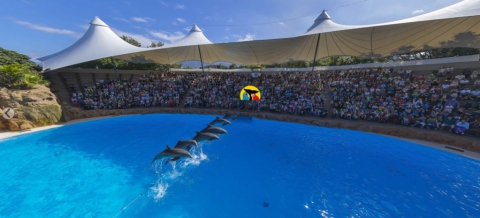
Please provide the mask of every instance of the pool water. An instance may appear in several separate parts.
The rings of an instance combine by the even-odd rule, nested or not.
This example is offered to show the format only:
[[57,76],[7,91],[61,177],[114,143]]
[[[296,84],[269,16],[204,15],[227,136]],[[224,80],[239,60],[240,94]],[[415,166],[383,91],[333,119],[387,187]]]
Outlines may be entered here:
[[154,156],[168,145],[173,147],[178,140],[190,139],[216,117],[207,115],[178,115],[156,114],[117,117],[69,125],[62,127],[28,134],[0,141],[0,217],[282,217],[480,217],[480,162],[443,151],[387,137],[360,132],[257,119],[239,119],[224,127],[229,135],[221,135],[221,140],[200,144],[199,148],[192,151],[194,159],[183,159],[173,164],[164,165],[165,160],[150,164]]

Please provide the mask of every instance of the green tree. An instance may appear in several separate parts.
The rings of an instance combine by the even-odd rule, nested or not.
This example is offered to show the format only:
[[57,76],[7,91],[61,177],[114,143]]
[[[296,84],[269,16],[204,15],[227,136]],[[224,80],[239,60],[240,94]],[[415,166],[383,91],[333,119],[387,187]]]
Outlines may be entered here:
[[164,43],[159,41],[159,42],[156,43],[152,41],[150,45],[151,46],[147,46],[151,48],[160,47],[164,45]]
[[0,48],[0,66],[8,65],[17,63],[20,64],[27,66],[31,69],[37,70],[39,71],[41,70],[39,66],[35,63],[31,61],[29,56],[22,54],[16,52],[11,50],[7,50],[1,47]]
[[37,71],[33,70],[30,65],[25,64],[16,63],[12,64],[0,66],[0,86],[2,86],[13,89],[26,89],[33,88],[34,86],[39,84],[48,86],[50,84],[49,81],[43,79],[42,75]]
[[141,43],[139,42],[133,38],[129,36],[122,35],[120,38],[132,45],[139,47],[141,47]]

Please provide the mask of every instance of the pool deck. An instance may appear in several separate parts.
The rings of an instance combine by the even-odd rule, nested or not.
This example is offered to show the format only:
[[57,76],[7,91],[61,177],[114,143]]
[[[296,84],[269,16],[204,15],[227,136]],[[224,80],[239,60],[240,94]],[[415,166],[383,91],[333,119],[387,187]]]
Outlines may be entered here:
[[[387,135],[381,134],[377,134],[387,137],[389,137],[406,141],[421,145],[422,145],[438,149],[448,152],[480,161],[480,153],[473,152],[458,148],[454,146],[422,140],[405,138],[398,137]],[[43,127],[34,128],[34,129],[26,131],[10,132],[0,132],[0,140],[12,137],[30,133],[51,129],[60,127],[66,125],[96,120],[105,119],[113,117],[124,116],[130,116],[128,115],[116,115],[112,116],[107,116],[91,118],[78,119],[69,121],[63,124],[58,125],[54,125]],[[375,132],[370,134],[376,134]]]
[[390,137],[409,142],[438,149],[448,152],[456,154],[462,156],[470,158],[475,160],[480,161],[480,154],[462,149],[454,146],[438,143],[427,141],[415,139],[411,139],[392,136],[380,134],[378,134],[386,137]]
[[13,132],[10,131],[0,132],[0,140],[12,137],[30,133],[37,132],[50,129],[61,127],[66,125],[78,123],[91,121],[96,120],[104,119],[113,117],[115,116],[107,116],[103,117],[89,118],[82,119],[72,120],[62,124],[53,125],[42,127],[34,128],[30,130],[19,131]]

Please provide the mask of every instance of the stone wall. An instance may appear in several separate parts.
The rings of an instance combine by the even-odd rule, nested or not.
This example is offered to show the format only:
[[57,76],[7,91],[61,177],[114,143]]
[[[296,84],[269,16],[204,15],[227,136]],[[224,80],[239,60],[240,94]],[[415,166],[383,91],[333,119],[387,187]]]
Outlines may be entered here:
[[65,116],[69,120],[108,116],[135,114],[164,113],[175,114],[209,114],[213,115],[234,114],[256,117],[262,119],[266,119],[289,122],[293,122],[312,125],[334,128],[338,128],[356,130],[398,137],[415,139],[451,145],[470,151],[480,153],[480,137],[460,136],[442,131],[438,131],[409,127],[399,126],[391,124],[384,124],[361,121],[349,121],[345,120],[292,115],[268,113],[264,112],[227,110],[219,109],[178,108],[143,108],[112,110],[90,110],[86,111],[73,107],[64,105]]

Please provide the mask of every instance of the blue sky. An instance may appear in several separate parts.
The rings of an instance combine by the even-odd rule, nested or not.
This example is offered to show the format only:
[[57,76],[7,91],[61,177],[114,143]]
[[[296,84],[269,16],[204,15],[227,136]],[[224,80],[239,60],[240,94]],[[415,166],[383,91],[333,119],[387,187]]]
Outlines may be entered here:
[[342,24],[354,25],[381,23],[406,18],[436,10],[461,1],[461,0],[306,0],[245,0],[239,1],[211,0],[207,1],[189,0],[170,1],[164,0],[119,0],[115,1],[99,0],[94,1],[90,0],[79,1],[69,0],[14,0],[3,2],[0,8],[0,47],[26,54],[33,58],[44,56],[61,50],[71,45],[83,35],[94,16],[98,16],[112,28],[119,35],[124,34],[132,37],[141,42],[143,47],[149,45],[151,40],[170,43],[181,38],[187,34],[194,22],[203,30],[205,35],[214,43],[277,38],[294,36],[304,33],[310,26],[323,9],[332,9],[328,11],[333,21]]

